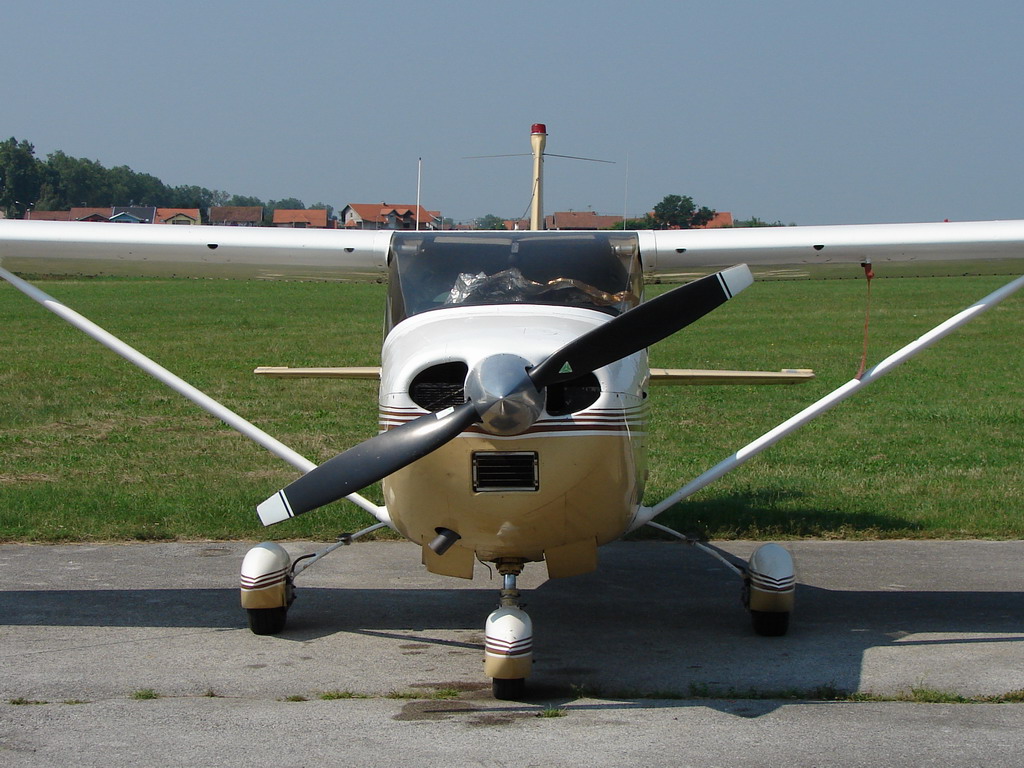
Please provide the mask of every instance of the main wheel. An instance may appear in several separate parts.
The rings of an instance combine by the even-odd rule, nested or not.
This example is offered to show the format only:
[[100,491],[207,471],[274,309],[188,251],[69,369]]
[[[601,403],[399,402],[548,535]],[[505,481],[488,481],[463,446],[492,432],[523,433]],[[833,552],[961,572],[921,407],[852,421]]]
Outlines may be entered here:
[[782,636],[787,634],[790,616],[790,611],[773,612],[757,611],[751,610],[750,612],[753,628],[756,634],[763,636]]
[[249,627],[252,632],[257,635],[275,635],[281,633],[285,627],[288,607],[276,607],[261,609],[246,609]]
[[492,687],[493,697],[498,700],[518,700],[523,698],[525,691],[525,678],[504,679],[502,678],[492,678]]

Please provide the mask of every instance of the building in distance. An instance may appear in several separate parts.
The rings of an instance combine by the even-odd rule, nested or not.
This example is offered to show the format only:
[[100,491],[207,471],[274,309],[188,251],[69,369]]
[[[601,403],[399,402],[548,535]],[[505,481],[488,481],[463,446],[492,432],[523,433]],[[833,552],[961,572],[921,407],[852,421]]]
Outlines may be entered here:
[[380,229],[415,230],[418,222],[419,229],[435,230],[441,229],[442,219],[440,211],[430,211],[421,206],[403,204],[399,205],[383,203],[375,204],[350,203],[343,208],[340,214],[342,226],[349,229]]

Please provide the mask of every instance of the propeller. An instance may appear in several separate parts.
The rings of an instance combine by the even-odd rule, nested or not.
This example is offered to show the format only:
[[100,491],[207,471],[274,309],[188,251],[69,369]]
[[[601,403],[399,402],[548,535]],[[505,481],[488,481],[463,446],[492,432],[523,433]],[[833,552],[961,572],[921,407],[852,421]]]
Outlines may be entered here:
[[529,362],[514,355],[498,354],[485,359],[469,375],[466,385],[467,403],[426,415],[384,432],[326,461],[261,503],[256,509],[264,525],[270,525],[306,512],[356,492],[436,450],[474,424],[482,423],[487,430],[500,434],[516,434],[526,430],[541,414],[545,387],[586,374],[639,351],[677,332],[717,307],[754,282],[747,265],[738,265],[673,289],[618,316],[565,345],[529,371]]

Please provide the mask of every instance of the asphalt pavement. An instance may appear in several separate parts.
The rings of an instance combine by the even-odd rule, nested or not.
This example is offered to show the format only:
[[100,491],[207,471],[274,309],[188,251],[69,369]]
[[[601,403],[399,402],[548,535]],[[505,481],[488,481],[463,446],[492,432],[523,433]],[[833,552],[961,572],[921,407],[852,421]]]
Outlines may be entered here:
[[[739,581],[720,563],[681,543],[629,542],[601,548],[601,568],[589,576],[547,581],[542,566],[529,566],[520,583],[535,632],[535,666],[526,702],[495,702],[482,672],[483,621],[496,604],[500,578],[480,564],[473,582],[434,576],[422,568],[417,547],[397,542],[360,543],[344,548],[302,574],[285,633],[274,638],[251,635],[238,602],[238,568],[248,544],[229,542],[0,547],[0,759],[6,765],[310,765],[314,764],[453,765],[790,765],[869,764],[1017,765],[1024,745],[1024,703],[955,703],[1024,691],[1023,541],[843,542],[797,541],[786,544],[795,557],[799,587],[790,633],[781,639],[755,636],[739,599]],[[725,541],[721,547],[746,558],[755,544]],[[886,701],[828,701],[860,692]],[[908,695],[943,699],[946,703],[904,703]],[[287,543],[295,555],[316,545]]]

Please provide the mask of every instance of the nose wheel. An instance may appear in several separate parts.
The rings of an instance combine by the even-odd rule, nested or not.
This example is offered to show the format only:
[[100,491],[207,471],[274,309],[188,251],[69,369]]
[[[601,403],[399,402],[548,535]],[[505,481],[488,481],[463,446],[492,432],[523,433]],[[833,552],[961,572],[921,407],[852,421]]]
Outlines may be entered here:
[[516,585],[524,564],[521,560],[498,561],[497,566],[503,580],[499,607],[488,616],[485,625],[485,648],[484,667],[485,675],[492,678],[492,691],[495,698],[501,700],[513,700],[522,698],[525,692],[525,680],[531,673],[533,632],[531,620],[520,605],[520,593]]

